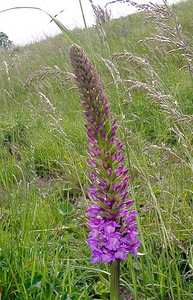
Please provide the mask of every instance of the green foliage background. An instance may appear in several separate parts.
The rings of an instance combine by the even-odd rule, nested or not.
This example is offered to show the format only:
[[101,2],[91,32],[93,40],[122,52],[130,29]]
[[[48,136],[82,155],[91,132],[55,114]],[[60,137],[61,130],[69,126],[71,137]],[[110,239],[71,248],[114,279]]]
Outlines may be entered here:
[[[4,299],[109,299],[109,267],[101,264],[94,266],[90,263],[90,252],[86,242],[88,231],[85,214],[89,201],[86,190],[88,186],[86,154],[86,136],[84,128],[84,120],[79,96],[70,65],[68,50],[70,45],[62,35],[39,42],[0,53],[0,182],[0,297]],[[124,141],[132,178],[131,183],[130,196],[135,198],[141,242],[139,259],[130,257],[121,265],[121,297],[128,300],[133,294],[136,299],[179,300],[192,299],[193,289],[193,143],[192,135],[193,105],[191,60],[193,56],[192,33],[192,13],[193,1],[189,0],[172,6],[172,14],[169,14],[169,20],[155,18],[159,13],[141,12],[103,24],[102,27],[89,28],[88,31],[76,29],[72,32],[95,65],[106,94],[109,98],[112,112],[118,119],[120,136]],[[165,6],[165,15],[171,11],[169,7]],[[182,29],[177,30],[177,24],[182,24]],[[157,36],[168,38],[167,42]]]

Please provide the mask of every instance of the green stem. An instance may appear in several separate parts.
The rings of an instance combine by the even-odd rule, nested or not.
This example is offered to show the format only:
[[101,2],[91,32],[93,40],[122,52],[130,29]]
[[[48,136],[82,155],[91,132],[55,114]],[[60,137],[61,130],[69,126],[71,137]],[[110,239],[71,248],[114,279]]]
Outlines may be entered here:
[[120,300],[119,289],[120,272],[120,260],[116,260],[111,264],[110,271],[111,275],[110,290],[110,300]]

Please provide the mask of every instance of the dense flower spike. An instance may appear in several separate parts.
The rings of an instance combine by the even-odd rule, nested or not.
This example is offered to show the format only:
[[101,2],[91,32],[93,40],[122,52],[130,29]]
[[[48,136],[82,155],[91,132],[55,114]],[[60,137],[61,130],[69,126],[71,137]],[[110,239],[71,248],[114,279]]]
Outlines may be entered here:
[[139,232],[136,231],[136,226],[135,217],[137,213],[135,210],[131,210],[130,207],[135,200],[127,200],[129,180],[128,168],[125,168],[123,163],[125,155],[122,153],[123,143],[117,138],[116,138],[118,127],[109,110],[109,104],[107,99],[104,94],[95,69],[90,61],[81,48],[75,44],[70,47],[70,59],[83,100],[82,104],[87,122],[85,125],[87,131],[88,143],[88,162],[91,168],[89,174],[92,182],[91,186],[88,190],[90,197],[94,204],[89,207],[87,216],[90,220],[88,223],[91,231],[87,240],[92,252],[92,262],[95,263],[102,261],[111,263],[116,260],[125,260],[129,252],[137,255],[137,249],[140,243],[137,239]]

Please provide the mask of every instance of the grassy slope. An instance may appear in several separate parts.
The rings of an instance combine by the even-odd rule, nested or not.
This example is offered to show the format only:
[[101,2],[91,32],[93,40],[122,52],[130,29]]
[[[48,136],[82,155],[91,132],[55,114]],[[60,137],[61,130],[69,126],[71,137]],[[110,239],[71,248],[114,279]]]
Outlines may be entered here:
[[[88,184],[86,169],[86,140],[82,110],[79,97],[73,79],[67,80],[71,77],[68,53],[69,45],[62,35],[41,42],[0,54],[1,77],[0,140],[0,184],[1,200],[0,268],[0,289],[3,299],[67,299],[67,294],[71,295],[71,299],[108,299],[108,270],[106,266],[94,267],[89,262],[90,253],[85,241],[87,234],[86,221],[84,215],[87,199],[85,195]],[[192,299],[193,288],[192,283],[192,219],[193,192],[192,119],[186,116],[193,114],[192,103],[192,79],[187,68],[179,71],[186,63],[182,50],[169,54],[174,47],[158,42],[145,39],[157,31],[151,20],[147,21],[143,12],[104,24],[106,38],[102,39],[97,29],[89,29],[90,44],[84,31],[76,30],[74,33],[89,55],[93,57],[100,77],[111,103],[111,108],[121,124],[119,132],[126,143],[132,178],[131,197],[135,197],[139,217],[142,245],[139,252],[145,253],[137,260],[129,258],[122,266],[122,284],[127,291],[142,295],[142,299]],[[173,10],[183,27],[183,32],[191,54],[192,48],[192,0],[174,5]],[[112,83],[115,73],[106,66],[102,58],[109,60],[110,56],[118,52],[111,61],[119,72],[123,82],[117,86]],[[152,87],[151,95],[142,83]],[[127,35],[121,36],[121,28],[126,29]],[[157,75],[151,75],[149,70],[154,70]],[[8,70],[7,74],[4,61],[7,61]],[[162,95],[171,95],[171,98],[163,98]],[[148,64],[136,58],[144,58]],[[170,26],[176,25],[170,19]],[[132,79],[133,83],[128,83],[127,79]],[[176,35],[175,42],[180,38]]]

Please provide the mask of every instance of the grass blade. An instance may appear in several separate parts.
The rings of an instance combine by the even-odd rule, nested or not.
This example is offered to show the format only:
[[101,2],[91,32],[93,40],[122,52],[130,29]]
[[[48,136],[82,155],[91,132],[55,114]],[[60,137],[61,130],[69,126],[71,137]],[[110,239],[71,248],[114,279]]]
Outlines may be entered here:
[[1,13],[16,9],[33,9],[41,11],[47,14],[55,23],[64,35],[68,40],[71,43],[78,43],[78,42],[74,35],[69,31],[67,27],[62,24],[62,22],[61,22],[56,18],[44,10],[40,8],[36,7],[28,7],[19,6],[10,8],[0,11],[0,13]]

